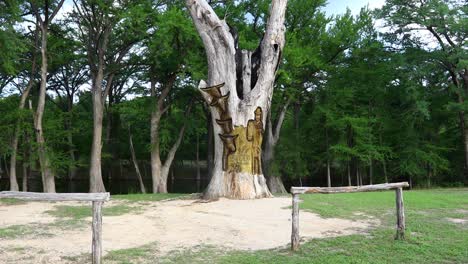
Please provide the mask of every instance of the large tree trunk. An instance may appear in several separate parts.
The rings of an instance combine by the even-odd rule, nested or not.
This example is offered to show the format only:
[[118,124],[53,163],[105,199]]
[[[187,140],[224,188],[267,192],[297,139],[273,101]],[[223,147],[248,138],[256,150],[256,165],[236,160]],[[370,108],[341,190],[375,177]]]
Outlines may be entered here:
[[[266,129],[264,135],[265,139],[263,143],[262,158],[262,166],[263,172],[267,182],[267,185],[271,193],[287,193],[280,175],[274,175],[272,170],[272,166],[274,159],[274,154],[275,148],[278,142],[281,129],[285,116],[286,112],[291,101],[289,98],[281,108],[278,115],[274,126],[271,116],[271,111],[267,114]],[[275,127],[273,130],[273,126]]]
[[103,117],[103,100],[101,84],[103,79],[103,70],[100,66],[96,75],[93,79],[92,98],[93,102],[93,137],[91,150],[90,171],[90,192],[105,192],[105,189],[102,177],[101,162],[102,143]]
[[[167,111],[168,106],[164,107],[164,100],[173,86],[177,76],[174,74],[169,78],[168,82],[163,85],[162,91],[158,98],[156,98],[156,104],[151,114],[151,124],[150,128],[151,136],[151,167],[153,186],[153,193],[167,193],[167,182],[169,171],[177,151],[182,141],[183,136],[185,132],[186,122],[182,127],[175,141],[167,155],[164,163],[161,162],[160,152],[159,129],[160,121],[163,113]],[[151,93],[154,98],[156,95],[156,84],[154,80],[151,80]],[[186,113],[186,117],[188,115],[191,109],[191,104],[190,104]]]
[[49,158],[47,154],[46,145],[43,130],[43,116],[45,108],[46,87],[47,81],[47,68],[48,64],[47,57],[47,42],[48,26],[45,24],[41,24],[41,58],[42,62],[41,67],[41,81],[39,95],[35,117],[35,124],[36,136],[39,160],[41,168],[41,172],[43,187],[43,192],[55,192],[55,184],[54,175],[51,166]]
[[231,30],[225,21],[220,19],[208,3],[204,0],[186,0],[192,18],[204,44],[208,62],[208,82],[201,81],[199,87],[205,99],[211,106],[211,113],[215,137],[214,148],[215,153],[214,160],[213,176],[204,194],[204,198],[211,199],[222,197],[227,197],[239,199],[251,199],[271,196],[262,171],[261,161],[263,133],[265,129],[266,116],[270,109],[271,100],[275,76],[284,44],[284,21],[287,0],[272,0],[270,16],[266,25],[266,31],[258,49],[254,52],[239,50],[235,30]]

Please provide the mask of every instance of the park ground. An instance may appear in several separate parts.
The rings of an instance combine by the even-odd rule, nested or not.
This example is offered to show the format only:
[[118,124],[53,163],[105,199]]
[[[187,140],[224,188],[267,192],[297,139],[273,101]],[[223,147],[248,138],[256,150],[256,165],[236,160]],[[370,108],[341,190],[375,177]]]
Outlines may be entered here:
[[[455,189],[414,190],[404,192],[407,231],[405,241],[395,241],[395,196],[393,191],[384,192],[323,195],[319,194],[302,195],[300,230],[302,239],[300,251],[292,253],[289,249],[291,223],[290,196],[279,196],[275,198],[243,201],[223,199],[208,202],[199,200],[194,196],[179,194],[146,194],[116,195],[104,206],[103,229],[104,263],[323,263],[468,263],[468,189]],[[43,203],[2,199],[0,203],[0,263],[86,263],[90,261],[91,235],[90,226],[91,214],[90,204],[77,202]]]

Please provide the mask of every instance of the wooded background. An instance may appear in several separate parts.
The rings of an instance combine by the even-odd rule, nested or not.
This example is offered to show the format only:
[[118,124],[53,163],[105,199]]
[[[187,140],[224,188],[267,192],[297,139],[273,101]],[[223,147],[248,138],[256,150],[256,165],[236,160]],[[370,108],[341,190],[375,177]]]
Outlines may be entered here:
[[[206,79],[207,71],[205,51],[183,1],[145,0],[125,1],[121,0],[27,1],[7,0],[0,3],[0,177],[9,179],[8,190],[26,190],[28,185],[19,179],[41,178],[43,191],[55,191],[54,179],[74,180],[84,173],[91,191],[103,191],[116,173],[114,168],[122,163],[144,179],[145,164],[153,167],[153,187],[156,171],[169,174],[174,162],[190,161],[203,171],[190,175],[196,179],[209,177],[213,160],[213,134],[208,106],[196,88],[200,79]],[[468,7],[464,1],[440,0],[390,0],[379,10],[362,9],[358,15],[346,14],[331,16],[324,13],[325,0],[289,0],[286,16],[286,42],[276,79],[271,110],[268,114],[263,143],[263,172],[273,193],[285,191],[282,181],[289,185],[336,186],[369,184],[405,180],[416,186],[461,186],[468,181],[468,103],[464,101],[468,93],[467,48],[466,44]],[[210,2],[218,16],[238,32],[240,48],[254,50],[263,34],[269,8],[270,0],[226,0]],[[159,191],[147,184],[139,191]]]

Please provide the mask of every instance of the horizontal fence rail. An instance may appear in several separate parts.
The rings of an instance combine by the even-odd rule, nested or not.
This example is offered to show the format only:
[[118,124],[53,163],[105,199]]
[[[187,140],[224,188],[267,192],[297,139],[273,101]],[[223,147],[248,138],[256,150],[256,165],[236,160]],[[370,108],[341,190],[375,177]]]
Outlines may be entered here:
[[408,182],[401,182],[397,183],[392,183],[358,186],[336,187],[291,187],[292,203],[292,224],[291,245],[291,249],[294,251],[299,249],[300,240],[299,231],[299,194],[326,194],[343,193],[364,192],[381,191],[395,189],[396,199],[397,233],[396,234],[395,239],[404,239],[405,225],[405,219],[403,197],[403,192],[402,188],[409,187]]
[[0,193],[0,199],[7,198],[31,201],[85,201],[92,202],[92,212],[93,210],[92,219],[92,264],[98,264],[102,263],[102,207],[103,203],[110,200],[110,193],[45,193],[4,191]]
[[334,187],[291,187],[291,194],[319,193],[325,194],[338,193],[364,192],[380,191],[393,189],[400,188],[409,187],[409,184],[406,182],[401,182],[399,183],[391,183],[371,185],[356,186]]
[[0,193],[0,198],[11,198],[23,200],[34,201],[99,201],[103,202],[105,201],[109,201],[110,197],[110,193],[47,193],[25,192],[20,192],[4,191]]

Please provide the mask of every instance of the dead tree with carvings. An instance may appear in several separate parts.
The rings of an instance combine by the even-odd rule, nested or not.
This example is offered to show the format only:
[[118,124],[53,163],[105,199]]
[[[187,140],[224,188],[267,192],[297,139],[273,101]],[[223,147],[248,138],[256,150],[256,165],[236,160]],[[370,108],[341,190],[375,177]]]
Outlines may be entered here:
[[275,77],[281,58],[281,53],[285,43],[285,28],[284,24],[287,0],[272,0],[270,8],[270,16],[267,22],[264,35],[256,51],[241,50],[238,45],[238,37],[235,29],[231,28],[226,22],[218,17],[206,0],[187,0],[186,3],[197,30],[204,44],[208,63],[208,81],[200,81],[199,88],[203,96],[210,106],[211,115],[215,138],[214,147],[215,152],[213,174],[204,195],[207,199],[222,197],[241,199],[249,199],[267,197],[271,196],[264,177],[261,164],[262,144],[266,121],[266,115],[269,111],[272,97]]

